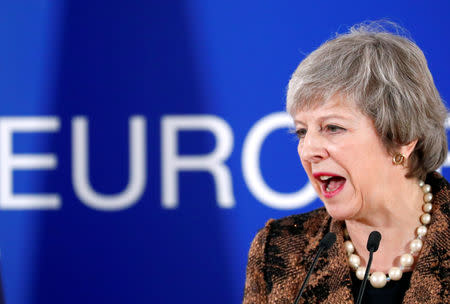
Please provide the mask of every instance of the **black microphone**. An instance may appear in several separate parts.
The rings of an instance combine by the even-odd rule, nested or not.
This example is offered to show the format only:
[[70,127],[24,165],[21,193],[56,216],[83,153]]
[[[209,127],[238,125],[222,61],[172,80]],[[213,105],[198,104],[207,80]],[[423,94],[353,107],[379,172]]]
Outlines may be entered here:
[[301,287],[295,299],[294,304],[298,304],[299,301],[308,281],[311,274],[317,262],[318,258],[323,251],[328,249],[335,243],[336,239],[336,234],[332,232],[328,232],[320,242],[319,244],[319,248],[314,258],[313,262]]
[[373,253],[377,251],[381,240],[381,234],[377,231],[372,231],[369,236],[367,244],[367,249],[369,252],[369,258],[366,269],[363,281],[359,291],[358,297],[356,303],[356,304],[360,304],[362,300],[362,298],[368,278],[371,265],[373,257]]

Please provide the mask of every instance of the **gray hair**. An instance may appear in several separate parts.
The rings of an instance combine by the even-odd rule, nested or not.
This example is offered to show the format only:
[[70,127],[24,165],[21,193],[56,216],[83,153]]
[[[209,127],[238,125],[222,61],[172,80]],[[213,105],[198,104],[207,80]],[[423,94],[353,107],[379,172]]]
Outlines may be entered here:
[[[304,59],[293,74],[288,85],[286,111],[293,115],[299,110],[312,107],[325,102],[337,94],[342,95],[351,100],[355,101],[361,112],[371,118],[378,134],[382,140],[388,152],[393,155],[399,146],[418,140],[414,150],[408,160],[408,172],[406,177],[424,178],[427,173],[436,170],[445,161],[448,147],[444,125],[447,111],[435,86],[424,55],[417,45],[398,31],[402,29],[393,22],[379,21],[359,24],[352,27],[350,31],[326,42]],[[392,33],[385,29],[385,25],[396,28],[396,33]]]

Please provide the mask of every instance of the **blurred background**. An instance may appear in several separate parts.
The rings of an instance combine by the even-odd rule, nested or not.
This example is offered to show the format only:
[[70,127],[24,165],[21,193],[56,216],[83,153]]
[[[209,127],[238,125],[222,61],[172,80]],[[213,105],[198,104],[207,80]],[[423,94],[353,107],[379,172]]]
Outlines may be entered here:
[[[269,218],[277,218],[318,208],[321,204],[310,188],[296,153],[296,139],[289,132],[290,120],[283,112],[288,79],[300,61],[324,41],[362,21],[387,18],[406,28],[425,54],[437,86],[444,100],[450,99],[450,26],[448,1],[291,1],[181,1],[20,0],[0,2],[0,216],[0,258],[6,303],[240,303],[242,298],[248,249],[253,237]],[[441,170],[448,177],[447,162]]]

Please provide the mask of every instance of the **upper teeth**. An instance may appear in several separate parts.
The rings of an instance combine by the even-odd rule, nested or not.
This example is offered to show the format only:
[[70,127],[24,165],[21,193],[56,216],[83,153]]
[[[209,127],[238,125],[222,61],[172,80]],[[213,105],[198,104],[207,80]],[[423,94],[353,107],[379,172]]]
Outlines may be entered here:
[[325,181],[333,177],[331,176],[325,176],[323,175],[319,177],[321,179],[319,180]]

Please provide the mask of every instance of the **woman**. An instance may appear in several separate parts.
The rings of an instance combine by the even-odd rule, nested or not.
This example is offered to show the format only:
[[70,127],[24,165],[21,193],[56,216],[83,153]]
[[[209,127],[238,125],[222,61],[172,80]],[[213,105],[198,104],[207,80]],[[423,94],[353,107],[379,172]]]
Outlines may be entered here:
[[293,303],[308,270],[319,243],[327,232],[336,232],[337,241],[319,260],[299,303],[355,303],[369,256],[366,246],[370,231],[378,230],[383,237],[374,257],[363,303],[450,303],[449,290],[449,212],[450,186],[440,174],[433,171],[440,167],[446,158],[447,144],[444,123],[447,113],[428,69],[425,57],[419,48],[407,38],[386,32],[379,23],[356,25],[348,33],[326,42],[302,61],[290,79],[287,97],[287,111],[292,115],[299,140],[298,151],[302,165],[325,207],[308,213],[270,221],[257,234],[250,248],[245,289],[244,303]]

